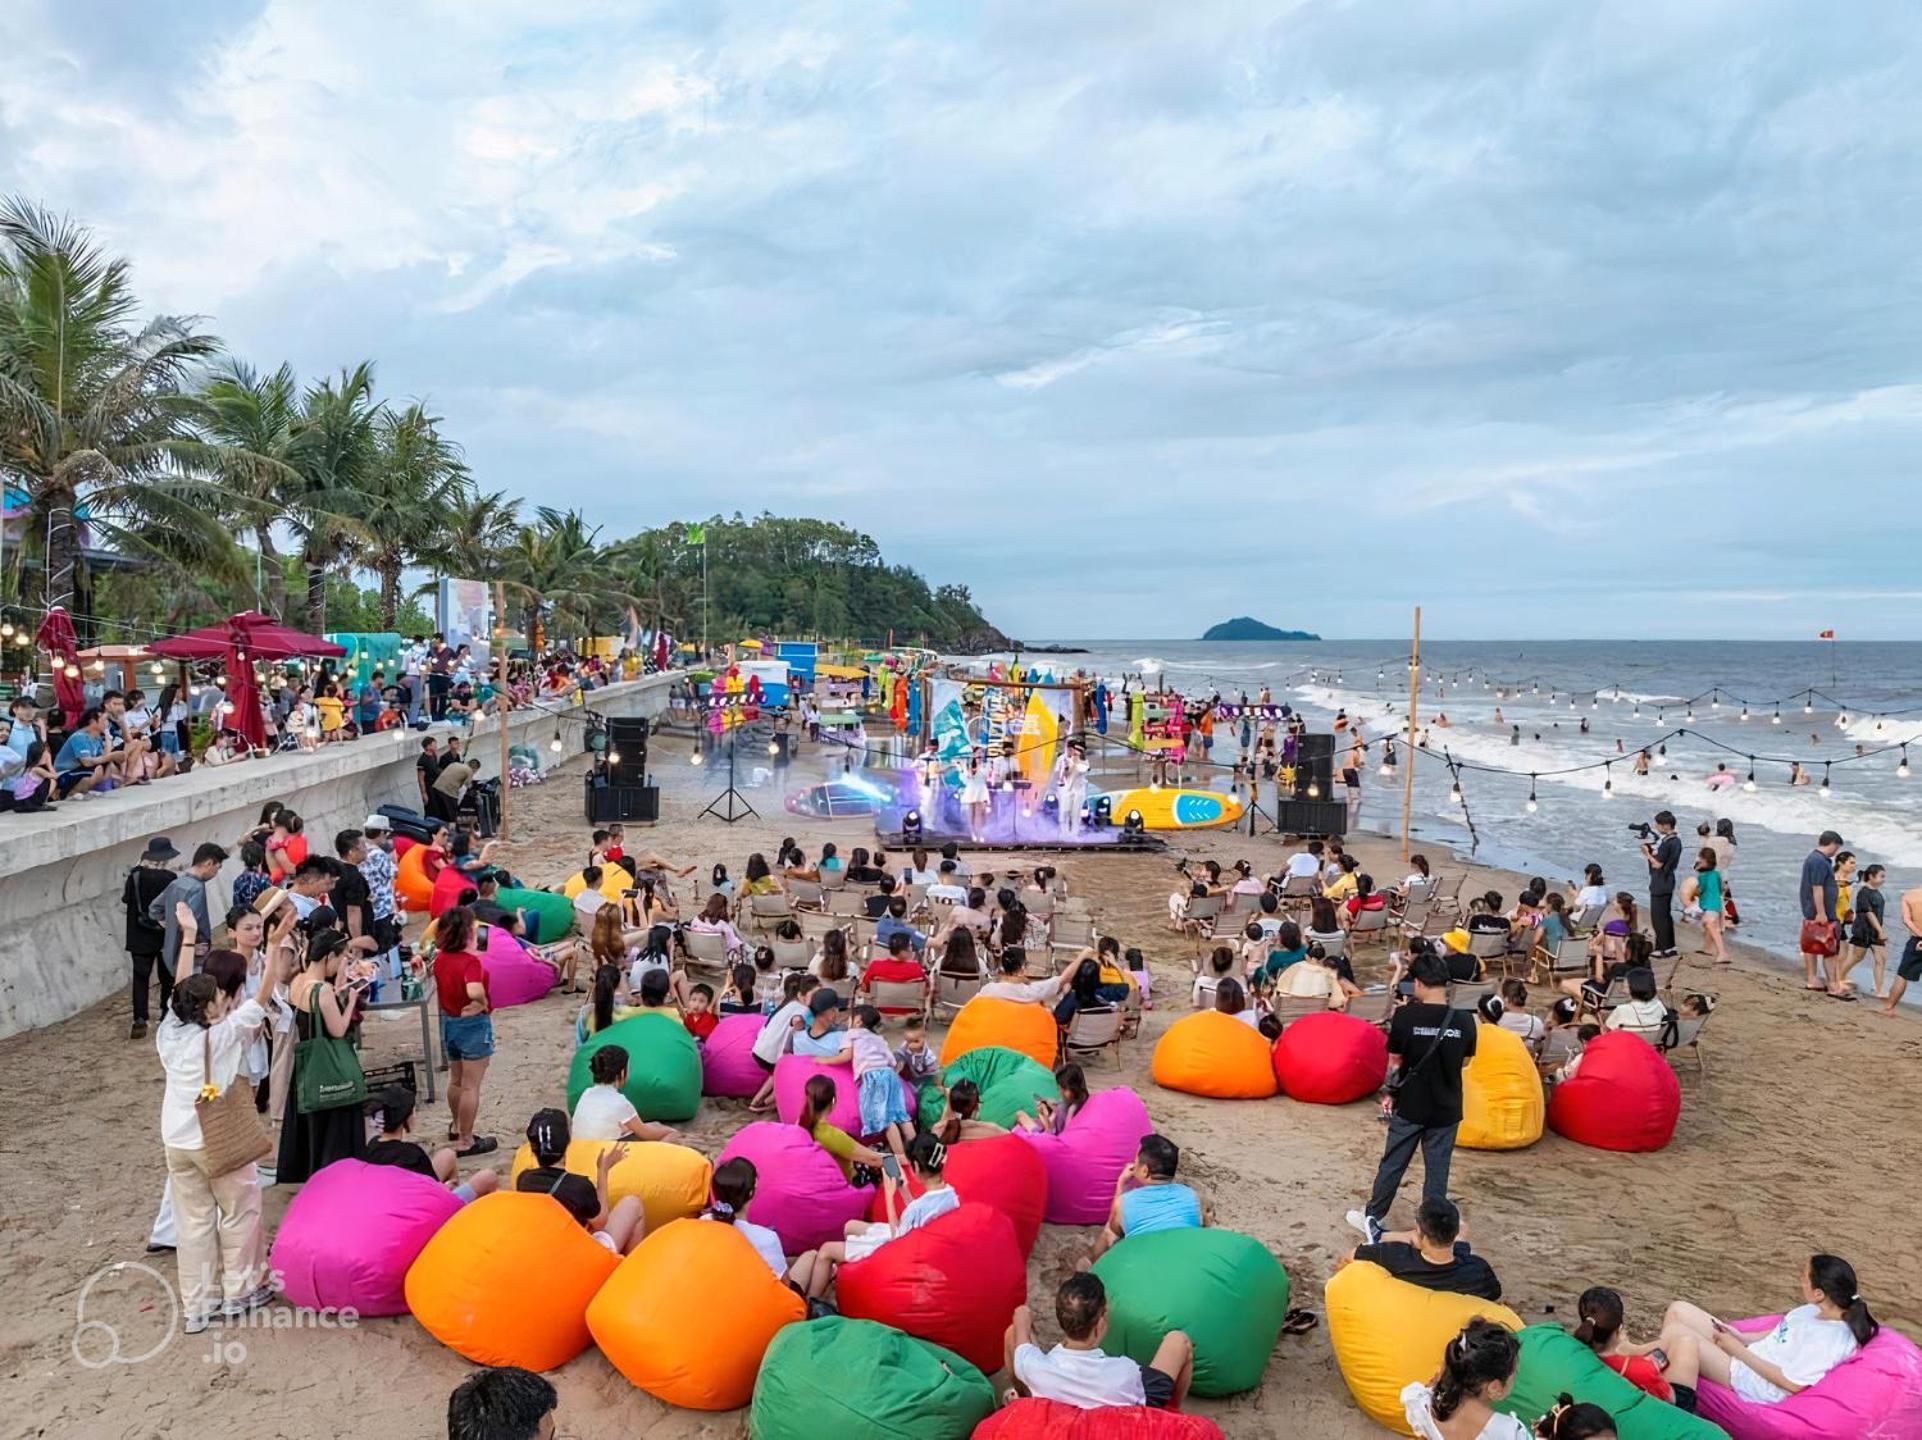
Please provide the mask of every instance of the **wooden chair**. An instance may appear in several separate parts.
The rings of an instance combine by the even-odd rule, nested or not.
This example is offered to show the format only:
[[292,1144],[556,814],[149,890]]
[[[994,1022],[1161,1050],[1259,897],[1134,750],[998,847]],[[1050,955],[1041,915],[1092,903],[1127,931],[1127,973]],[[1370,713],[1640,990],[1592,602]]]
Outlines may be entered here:
[[1099,1055],[1104,1049],[1109,1052],[1117,1069],[1121,1066],[1120,1047],[1124,1016],[1119,1008],[1110,1005],[1085,1007],[1077,1010],[1062,1035],[1061,1048],[1065,1055],[1076,1058]]

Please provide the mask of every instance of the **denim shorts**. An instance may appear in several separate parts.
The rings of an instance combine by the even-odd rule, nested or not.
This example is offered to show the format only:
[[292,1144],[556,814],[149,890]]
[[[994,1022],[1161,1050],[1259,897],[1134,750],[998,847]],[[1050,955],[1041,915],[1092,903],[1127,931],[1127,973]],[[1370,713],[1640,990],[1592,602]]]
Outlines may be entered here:
[[447,1061],[476,1061],[490,1058],[494,1052],[494,1038],[490,1014],[461,1017],[443,1015],[440,1019],[442,1048]]

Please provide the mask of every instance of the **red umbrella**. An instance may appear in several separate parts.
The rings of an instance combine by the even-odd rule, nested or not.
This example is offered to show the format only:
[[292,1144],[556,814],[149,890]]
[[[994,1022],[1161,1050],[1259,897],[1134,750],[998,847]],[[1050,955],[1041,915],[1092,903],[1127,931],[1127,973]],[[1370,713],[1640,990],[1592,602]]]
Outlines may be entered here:
[[228,653],[225,694],[227,709],[220,721],[220,728],[240,733],[254,750],[265,749],[267,742],[266,726],[252,664],[244,637],[236,630],[236,638]]
[[53,667],[55,692],[67,728],[73,728],[84,708],[83,687],[77,673],[70,675],[67,666],[77,664],[77,636],[68,613],[63,607],[55,606],[49,609],[37,632],[36,642],[53,653],[55,663]]
[[154,654],[173,659],[225,659],[235,642],[245,646],[252,658],[267,660],[316,657],[343,657],[346,648],[321,638],[283,626],[271,617],[257,612],[245,612],[187,633],[155,642],[149,649]]

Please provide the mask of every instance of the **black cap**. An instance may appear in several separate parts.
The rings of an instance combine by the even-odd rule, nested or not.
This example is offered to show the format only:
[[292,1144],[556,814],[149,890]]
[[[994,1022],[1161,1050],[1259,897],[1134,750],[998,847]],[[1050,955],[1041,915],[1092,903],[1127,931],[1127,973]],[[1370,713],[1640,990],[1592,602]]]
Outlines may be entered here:
[[823,987],[816,991],[809,1001],[810,1012],[816,1017],[842,1008],[842,999],[833,988]]

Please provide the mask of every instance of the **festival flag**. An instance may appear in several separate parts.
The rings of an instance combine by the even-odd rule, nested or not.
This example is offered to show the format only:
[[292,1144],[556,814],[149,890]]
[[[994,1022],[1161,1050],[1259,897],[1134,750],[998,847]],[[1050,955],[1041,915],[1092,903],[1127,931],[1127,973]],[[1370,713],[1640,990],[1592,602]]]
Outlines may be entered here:
[[1828,641],[1832,641],[1836,638],[1834,629],[1824,629],[1818,633],[1818,639]]
[[685,537],[687,544],[705,546],[705,529],[704,524],[691,524],[686,528]]

